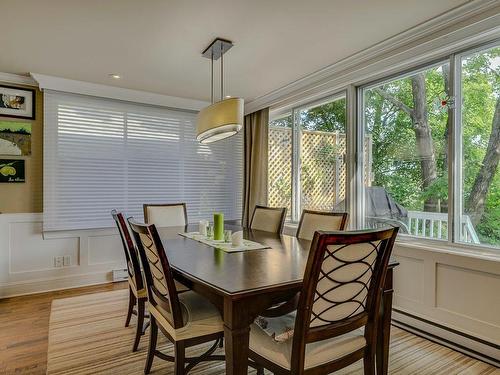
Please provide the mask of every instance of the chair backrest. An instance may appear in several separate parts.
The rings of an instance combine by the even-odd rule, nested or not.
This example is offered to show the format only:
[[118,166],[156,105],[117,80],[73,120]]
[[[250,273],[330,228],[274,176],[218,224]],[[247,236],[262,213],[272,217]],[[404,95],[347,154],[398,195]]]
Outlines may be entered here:
[[137,244],[137,248],[141,258],[149,303],[155,307],[174,328],[180,328],[184,325],[181,307],[178,297],[170,266],[160,238],[155,225],[139,223],[129,218],[129,224]]
[[144,286],[139,258],[135,245],[130,234],[128,226],[125,220],[124,215],[116,210],[112,210],[111,214],[118,228],[122,243],[125,254],[127,265],[127,270],[130,278],[135,285],[137,290],[142,290]]
[[344,212],[327,212],[307,210],[303,210],[300,219],[297,231],[297,238],[312,240],[315,232],[319,230],[324,231],[330,231],[345,230],[348,220],[348,213]]
[[158,227],[184,226],[188,224],[187,212],[185,203],[171,203],[167,204],[144,204],[143,206],[145,223],[154,224]]
[[282,232],[286,215],[286,208],[278,208],[256,205],[254,210],[250,224],[250,229],[265,231],[269,232],[280,233]]
[[315,233],[306,267],[303,286],[299,301],[293,339],[292,358],[292,370],[303,369],[305,344],[336,337],[364,326],[367,345],[375,345],[377,316],[380,308],[382,288],[394,242],[399,228],[390,229],[344,232],[327,232],[319,231]]

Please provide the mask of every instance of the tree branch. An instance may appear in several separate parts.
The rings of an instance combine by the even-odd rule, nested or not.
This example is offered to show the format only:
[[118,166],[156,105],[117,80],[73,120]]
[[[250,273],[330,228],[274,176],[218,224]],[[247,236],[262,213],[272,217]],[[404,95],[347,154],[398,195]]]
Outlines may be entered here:
[[374,88],[375,93],[376,92],[386,100],[393,104],[396,107],[400,110],[406,113],[413,119],[414,117],[414,110],[390,94],[386,91],[380,88]]

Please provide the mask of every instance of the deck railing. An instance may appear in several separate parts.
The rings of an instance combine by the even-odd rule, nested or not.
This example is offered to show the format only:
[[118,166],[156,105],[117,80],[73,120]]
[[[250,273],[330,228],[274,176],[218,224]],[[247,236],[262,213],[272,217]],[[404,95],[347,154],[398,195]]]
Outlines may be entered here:
[[[421,238],[440,239],[448,239],[448,213],[441,213],[414,211],[408,211],[408,216],[404,221],[394,219],[378,217],[367,217],[367,226],[373,228],[389,225],[395,225],[400,227],[401,233]],[[468,215],[462,215],[460,228],[462,241],[469,243],[480,244],[478,236]]]

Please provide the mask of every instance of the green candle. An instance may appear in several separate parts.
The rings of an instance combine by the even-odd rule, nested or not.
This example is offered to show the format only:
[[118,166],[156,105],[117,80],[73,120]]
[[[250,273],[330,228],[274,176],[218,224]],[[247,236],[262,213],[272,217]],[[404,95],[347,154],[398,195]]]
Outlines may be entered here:
[[214,240],[223,240],[224,238],[224,217],[223,213],[214,213]]

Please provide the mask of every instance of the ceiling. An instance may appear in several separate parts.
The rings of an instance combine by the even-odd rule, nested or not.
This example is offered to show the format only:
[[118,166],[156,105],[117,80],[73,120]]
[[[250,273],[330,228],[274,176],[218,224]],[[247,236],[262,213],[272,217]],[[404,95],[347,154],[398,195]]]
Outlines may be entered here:
[[[217,36],[232,40],[236,44],[225,56],[226,94],[251,100],[287,84],[467,2],[463,0],[243,0],[146,0],[26,0],[20,1],[0,0],[0,72],[19,74],[31,72],[188,98],[206,100],[210,98],[209,60],[201,57],[202,50]],[[109,78],[110,72],[122,75],[120,81]]]

